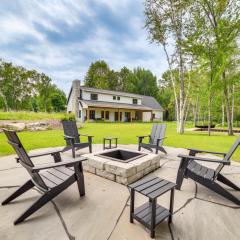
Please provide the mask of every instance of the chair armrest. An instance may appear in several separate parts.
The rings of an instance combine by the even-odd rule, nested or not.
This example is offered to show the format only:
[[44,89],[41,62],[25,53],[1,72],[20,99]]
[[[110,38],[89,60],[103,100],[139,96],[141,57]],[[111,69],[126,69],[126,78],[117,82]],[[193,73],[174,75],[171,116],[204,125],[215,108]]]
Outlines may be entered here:
[[146,135],[142,136],[136,136],[139,138],[151,137],[149,136],[151,135]]
[[64,134],[64,138],[73,139],[74,141],[75,138],[71,136],[65,135]]
[[93,137],[95,136],[84,134],[79,134],[79,136],[80,136]]
[[157,138],[157,140],[161,140],[166,138],[168,137],[164,137],[160,138]]
[[63,166],[70,167],[75,165],[83,161],[87,160],[87,158],[81,157],[79,159],[75,160],[68,161],[62,162],[53,163],[49,164],[45,164],[40,166],[36,166],[32,168],[32,172],[39,172],[39,171],[47,169],[52,168]]
[[[44,156],[51,155],[52,156],[57,153],[61,153],[62,151],[63,150],[59,150],[57,151],[51,151],[43,153],[36,154],[32,154],[28,155],[30,158],[34,158]],[[19,157],[16,157],[17,162],[19,162]]]
[[227,153],[221,152],[217,152],[205,150],[193,149],[189,148],[188,150],[192,151],[196,153],[209,153],[213,154],[222,155],[225,157]]
[[195,156],[184,155],[181,154],[177,156],[181,158],[184,160],[184,159],[191,160],[203,161],[207,162],[222,163],[226,165],[230,165],[230,161],[227,161],[215,159],[203,158]]

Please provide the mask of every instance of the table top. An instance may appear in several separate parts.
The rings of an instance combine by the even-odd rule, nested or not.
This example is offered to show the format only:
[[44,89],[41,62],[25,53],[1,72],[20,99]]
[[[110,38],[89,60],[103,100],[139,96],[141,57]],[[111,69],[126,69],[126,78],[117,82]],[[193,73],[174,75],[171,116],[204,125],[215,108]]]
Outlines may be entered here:
[[175,188],[176,184],[166,180],[158,177],[153,176],[151,177],[147,177],[129,185],[127,186],[132,189],[133,189],[138,192],[150,198],[150,199],[154,199],[160,196],[166,192],[174,188]]
[[117,137],[104,137],[104,139],[108,140],[117,139],[119,138]]

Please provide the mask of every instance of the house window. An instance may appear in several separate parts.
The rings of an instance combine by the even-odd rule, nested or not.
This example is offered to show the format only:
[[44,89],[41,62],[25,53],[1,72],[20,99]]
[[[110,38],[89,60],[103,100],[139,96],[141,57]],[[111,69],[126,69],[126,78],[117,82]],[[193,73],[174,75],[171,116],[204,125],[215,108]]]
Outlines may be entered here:
[[104,119],[104,111],[101,111],[101,119]]
[[120,96],[119,97],[118,95],[117,100],[120,100]]
[[98,100],[98,94],[91,93],[91,100]]
[[138,99],[133,99],[133,104],[138,104]]
[[109,111],[106,111],[105,114],[105,119],[108,120],[109,120]]
[[79,117],[80,119],[82,114],[81,110],[79,110],[79,111],[79,115],[78,113]]
[[95,118],[95,110],[90,110],[89,113],[89,119],[94,120]]
[[116,96],[113,96],[113,100],[116,100]]

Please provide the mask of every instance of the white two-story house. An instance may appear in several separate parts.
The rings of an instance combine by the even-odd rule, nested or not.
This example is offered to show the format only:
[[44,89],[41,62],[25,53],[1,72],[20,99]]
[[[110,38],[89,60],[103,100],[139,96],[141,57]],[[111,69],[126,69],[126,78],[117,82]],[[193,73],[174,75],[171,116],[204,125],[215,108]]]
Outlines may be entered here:
[[163,110],[159,103],[152,97],[135,94],[124,92],[100,89],[81,86],[79,80],[74,80],[68,97],[67,106],[67,113],[74,113],[77,119],[83,122],[87,120],[91,121],[98,120],[108,121],[112,122],[117,121],[125,122],[140,121],[148,122],[149,121],[163,121]]

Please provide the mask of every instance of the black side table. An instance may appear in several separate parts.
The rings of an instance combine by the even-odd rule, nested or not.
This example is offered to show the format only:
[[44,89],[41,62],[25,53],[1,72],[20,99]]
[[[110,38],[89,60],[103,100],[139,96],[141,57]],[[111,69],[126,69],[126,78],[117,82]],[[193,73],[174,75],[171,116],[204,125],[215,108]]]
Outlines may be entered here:
[[[173,210],[174,198],[174,191],[176,184],[160,178],[156,177],[147,177],[127,186],[131,189],[130,214],[130,222],[133,223],[133,219],[135,219],[141,223],[151,231],[151,238],[155,238],[155,227],[165,219],[168,218],[169,225],[172,221]],[[157,198],[168,191],[171,191],[170,201],[170,205],[169,210],[157,204]],[[138,207],[134,209],[135,191],[140,193],[147,197],[148,197],[149,201]]]
[[[108,149],[117,148],[117,144],[118,138],[116,137],[104,137],[103,140],[103,150]],[[115,144],[113,147],[112,144],[112,140],[115,140]],[[106,141],[109,141],[109,145],[107,147],[106,145]]]

